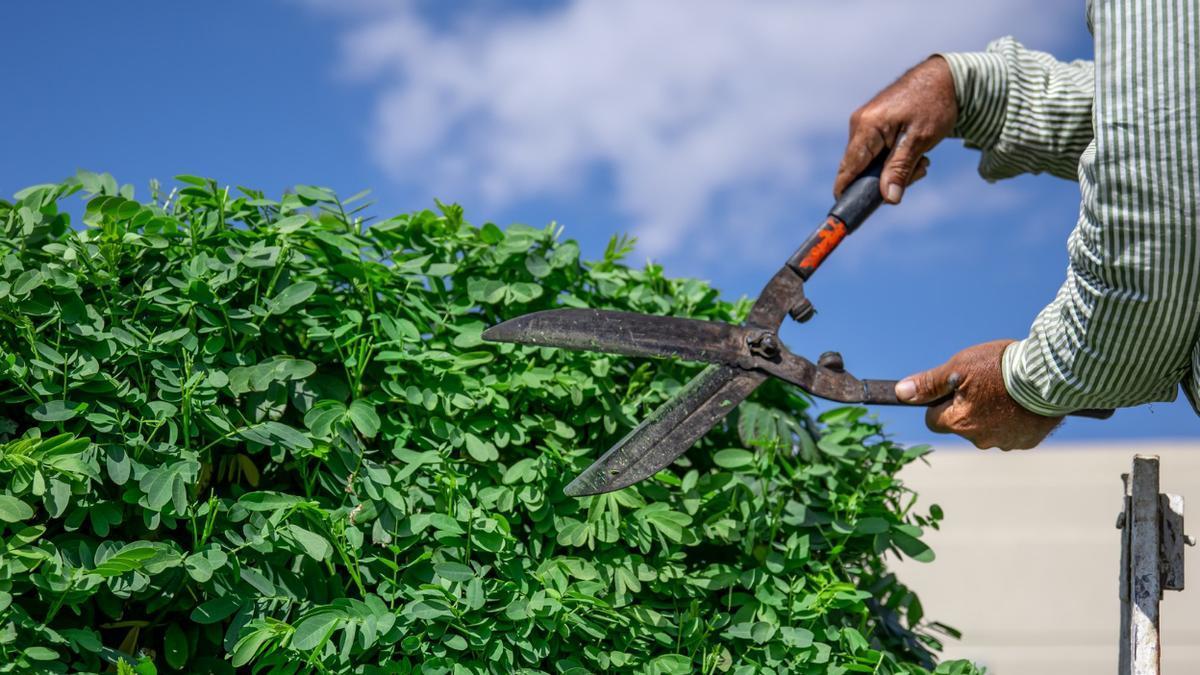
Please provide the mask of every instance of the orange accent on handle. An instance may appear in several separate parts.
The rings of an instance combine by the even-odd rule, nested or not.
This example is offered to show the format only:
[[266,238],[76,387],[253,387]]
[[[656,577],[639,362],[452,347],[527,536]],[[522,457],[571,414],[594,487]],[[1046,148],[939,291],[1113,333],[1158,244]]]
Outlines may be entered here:
[[809,269],[816,269],[824,260],[841,242],[848,234],[846,225],[840,219],[830,216],[818,232],[819,241],[802,260],[799,267]]

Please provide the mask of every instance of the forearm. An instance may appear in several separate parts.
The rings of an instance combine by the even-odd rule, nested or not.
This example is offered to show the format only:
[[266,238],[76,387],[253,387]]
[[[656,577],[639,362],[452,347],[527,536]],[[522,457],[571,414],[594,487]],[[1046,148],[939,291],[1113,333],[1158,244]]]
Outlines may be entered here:
[[[1200,239],[1198,232],[1200,104],[1194,84],[1176,74],[1195,71],[1200,63],[1195,51],[1179,48],[1189,43],[1191,25],[1175,18],[1187,13],[1152,10],[1149,0],[1120,3],[1096,0],[1096,68],[1095,140],[1080,159],[1081,206],[1079,221],[1068,243],[1070,262],[1068,276],[1054,301],[1037,317],[1028,338],[1007,348],[1003,366],[1007,389],[1026,408],[1044,414],[1057,414],[1081,408],[1107,408],[1174,399],[1181,380],[1189,379],[1200,336]],[[1175,54],[1174,59],[1163,62],[1145,58],[1146,54]]]
[[1002,367],[1006,386],[1011,396],[1027,409],[1043,415],[1059,415],[1085,408],[1120,408],[1149,402],[1174,400],[1180,383],[1189,371],[1191,344],[1196,332],[1196,319],[1195,285],[1181,278],[1159,280],[1173,290],[1157,291],[1152,287],[1118,289],[1073,268],[1055,300],[1038,315],[1026,339],[1012,344],[1005,350]]
[[964,139],[968,147],[981,149],[980,174],[991,181],[1024,173],[1048,173],[1074,181],[1079,157],[1092,138],[1092,109],[1094,89],[1094,65],[1089,61],[1059,62],[1049,54],[1026,49],[1011,38],[1002,38],[989,45],[986,52],[940,54],[948,63],[954,78],[960,117],[953,135]]

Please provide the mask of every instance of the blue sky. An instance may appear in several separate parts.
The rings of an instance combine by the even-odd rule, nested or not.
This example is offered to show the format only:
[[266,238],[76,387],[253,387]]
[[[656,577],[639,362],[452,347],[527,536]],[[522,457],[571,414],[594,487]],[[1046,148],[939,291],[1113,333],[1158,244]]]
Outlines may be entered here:
[[[378,216],[427,207],[435,197],[464,204],[472,221],[559,223],[593,255],[613,233],[634,232],[643,243],[636,257],[660,260],[670,274],[708,278],[730,295],[752,295],[824,214],[850,111],[907,67],[932,51],[982,49],[989,39],[1007,34],[1066,59],[1091,57],[1081,0],[869,2],[711,2],[612,0],[393,2],[382,0],[283,0],[230,4],[130,2],[116,3],[23,3],[7,7],[7,36],[0,44],[0,77],[7,88],[0,127],[0,193],[63,178],[80,168],[107,172],[142,189],[149,180],[189,172],[277,193],[294,183],[324,184],[346,195],[372,187]],[[851,371],[861,376],[897,377],[935,365],[962,347],[1000,337],[1021,337],[1064,278],[1066,238],[1076,219],[1079,189],[1069,181],[1034,175],[988,186],[975,174],[976,155],[950,140],[932,154],[931,174],[896,207],[883,209],[833,257],[808,288],[820,313],[809,325],[786,327],[783,338],[799,354],[840,348]],[[1071,421],[1055,440],[1195,437],[1196,418],[1183,400],[1121,411],[1109,422]],[[908,441],[930,440],[919,411],[879,409],[895,436]]]

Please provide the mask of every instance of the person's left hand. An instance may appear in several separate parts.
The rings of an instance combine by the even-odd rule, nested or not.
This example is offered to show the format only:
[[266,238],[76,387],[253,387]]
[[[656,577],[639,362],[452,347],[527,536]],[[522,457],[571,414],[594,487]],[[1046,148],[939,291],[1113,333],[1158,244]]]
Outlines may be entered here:
[[917,404],[931,402],[953,393],[950,400],[927,410],[926,423],[929,429],[937,433],[953,433],[967,439],[981,449],[996,447],[1002,450],[1030,449],[1036,446],[1060,424],[1063,417],[1048,417],[1029,411],[1016,402],[1007,392],[1001,369],[1001,360],[1005,349],[1013,340],[999,340],[974,346],[961,351],[939,367],[903,379],[896,386],[896,395],[901,401]]

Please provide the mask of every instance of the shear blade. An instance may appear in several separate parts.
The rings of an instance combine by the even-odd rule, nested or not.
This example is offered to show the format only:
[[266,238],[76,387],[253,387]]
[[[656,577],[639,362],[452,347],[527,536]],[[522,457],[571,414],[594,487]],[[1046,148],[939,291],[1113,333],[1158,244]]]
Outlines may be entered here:
[[685,385],[677,395],[662,405],[633,430],[565,487],[564,494],[577,497],[603,493],[621,489],[651,476],[668,466],[688,449],[714,425],[730,412],[767,378],[759,371],[747,371],[725,365],[711,365]]
[[565,495],[578,497],[615,491],[647,478],[671,464],[768,377],[765,372],[737,367],[750,357],[746,348],[749,329],[719,322],[607,310],[564,308],[537,312],[505,321],[484,331],[484,340],[646,357],[666,357],[711,363],[711,364],[564,488]]
[[563,308],[532,313],[503,322],[484,331],[482,336],[485,340],[636,356],[678,358],[687,360],[735,365],[746,357],[746,329],[720,322],[674,317],[668,317],[609,310]]

